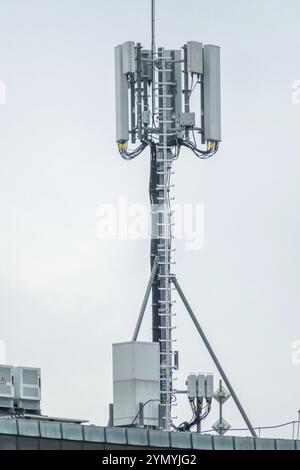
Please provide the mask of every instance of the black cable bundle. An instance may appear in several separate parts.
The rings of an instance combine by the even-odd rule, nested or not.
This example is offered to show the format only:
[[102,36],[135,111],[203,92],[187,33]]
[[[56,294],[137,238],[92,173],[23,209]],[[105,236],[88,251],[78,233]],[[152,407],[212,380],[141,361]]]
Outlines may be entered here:
[[178,426],[175,426],[173,423],[172,426],[177,432],[185,432],[190,431],[193,427],[199,423],[207,417],[210,411],[211,407],[211,403],[209,401],[207,404],[207,410],[203,415],[202,412],[202,404],[200,405],[197,401],[197,408],[194,401],[194,400],[190,398],[189,400],[193,415],[190,421],[188,422],[186,421],[182,423]]
[[212,157],[217,153],[219,144],[216,141],[214,149],[210,150],[204,150],[198,149],[196,145],[192,142],[191,141],[181,140],[179,144],[190,149],[198,158],[203,159],[208,159]]
[[148,142],[143,141],[137,148],[131,151],[128,151],[125,143],[119,143],[119,152],[122,158],[126,160],[131,160],[135,158],[141,154],[148,145]]

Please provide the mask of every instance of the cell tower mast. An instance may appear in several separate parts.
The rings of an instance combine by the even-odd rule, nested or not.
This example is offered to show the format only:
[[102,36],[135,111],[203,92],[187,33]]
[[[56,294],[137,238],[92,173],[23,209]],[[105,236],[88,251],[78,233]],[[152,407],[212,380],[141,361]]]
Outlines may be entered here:
[[[174,317],[172,291],[176,288],[222,377],[245,420],[252,434],[256,434],[224,371],[221,366],[171,270],[172,262],[172,230],[173,224],[171,202],[173,163],[179,156],[182,147],[188,148],[199,158],[205,160],[215,155],[218,150],[221,139],[220,58],[220,47],[190,41],[180,50],[167,50],[162,47],[156,49],[155,0],[151,0],[152,32],[151,50],[143,49],[140,43],[127,42],[115,48],[116,80],[116,138],[120,154],[124,160],[133,160],[149,146],[151,150],[151,172],[149,188],[152,218],[151,255],[151,275],[132,340],[137,340],[149,296],[152,291],[152,342],[159,343],[160,355],[160,420],[165,431],[173,428],[172,417],[173,398],[176,391],[173,386],[173,372],[177,367],[176,354],[173,350]],[[197,87],[199,92],[198,114],[190,111],[190,97]],[[133,144],[140,143],[132,150],[128,149],[128,140]],[[196,134],[201,142],[197,143]]]

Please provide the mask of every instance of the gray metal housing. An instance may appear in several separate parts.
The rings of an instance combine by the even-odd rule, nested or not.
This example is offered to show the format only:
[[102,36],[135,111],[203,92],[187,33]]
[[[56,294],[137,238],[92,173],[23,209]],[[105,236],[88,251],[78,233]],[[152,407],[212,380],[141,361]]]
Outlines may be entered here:
[[128,85],[127,76],[123,72],[123,47],[124,46],[120,45],[115,48],[115,84],[116,100],[115,98],[116,106],[116,142],[127,142],[129,139],[129,116],[128,93]]
[[189,41],[187,44],[188,73],[194,73],[199,75],[203,73],[203,48],[202,43],[194,41]]
[[136,71],[135,52],[135,43],[132,41],[128,41],[122,44],[122,59],[123,63],[122,66],[123,70],[123,74],[126,75],[129,73],[133,73],[133,75]]
[[213,374],[208,374],[206,375],[205,384],[205,396],[208,400],[209,399],[213,397],[213,389],[214,379]]
[[203,398],[205,397],[206,383],[206,378],[205,374],[198,374],[197,379],[197,397],[199,398]]
[[204,45],[204,101],[203,105],[204,115],[204,137],[205,141],[221,142],[221,102],[220,67],[220,49],[218,46],[210,45]]

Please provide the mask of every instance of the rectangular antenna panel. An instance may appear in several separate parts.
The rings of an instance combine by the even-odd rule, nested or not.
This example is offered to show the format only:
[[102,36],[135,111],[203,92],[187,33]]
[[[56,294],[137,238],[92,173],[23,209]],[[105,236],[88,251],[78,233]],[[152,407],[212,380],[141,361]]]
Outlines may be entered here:
[[130,41],[123,43],[122,48],[123,72],[125,75],[130,73],[134,74],[136,72],[135,51],[135,43],[131,41]]
[[115,82],[116,94],[115,98],[116,102],[116,141],[118,142],[123,141],[127,142],[129,139],[129,116],[128,93],[128,84],[126,75],[124,75],[123,70],[123,47],[124,46],[120,45],[115,48]]
[[193,73],[197,74],[199,75],[203,73],[203,47],[202,43],[194,41],[191,41],[187,43],[187,48],[188,68],[188,72],[192,74]]
[[[176,82],[175,99],[175,115],[177,120],[181,118],[180,117],[182,112],[182,63],[180,62],[175,62],[174,67],[174,81]],[[182,53],[180,50],[176,50],[175,49],[174,54],[175,61],[180,61],[182,58]]]
[[204,113],[204,137],[205,141],[221,142],[221,92],[220,69],[220,50],[219,46],[207,45],[204,48],[204,101],[203,105]]
[[207,374],[206,377],[206,386],[205,397],[208,399],[213,398],[213,394],[214,378],[212,374]]
[[197,396],[197,376],[194,374],[190,374],[187,379],[187,390],[188,398],[196,398]]
[[197,381],[197,394],[198,398],[204,398],[205,396],[205,374],[198,374]]

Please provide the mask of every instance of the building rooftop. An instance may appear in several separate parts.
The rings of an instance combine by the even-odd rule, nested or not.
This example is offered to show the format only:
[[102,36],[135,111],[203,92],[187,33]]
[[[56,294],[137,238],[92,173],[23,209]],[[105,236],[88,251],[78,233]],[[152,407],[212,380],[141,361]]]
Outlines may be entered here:
[[0,418],[0,450],[102,450],[147,449],[151,448],[162,449],[219,450],[300,450],[300,441],[293,440],[243,437],[219,436],[205,435],[194,433],[165,432],[165,431],[128,428],[118,428],[102,427],[91,425],[77,424],[68,420],[52,421],[36,419],[30,419]]

